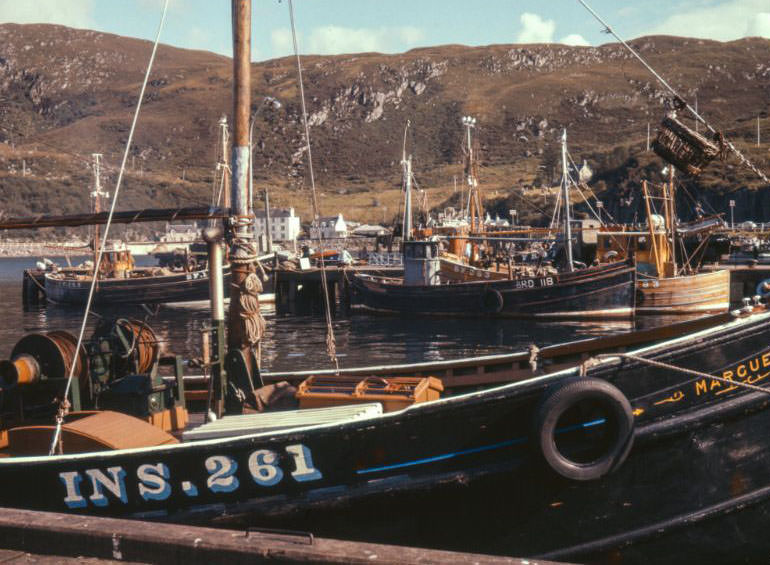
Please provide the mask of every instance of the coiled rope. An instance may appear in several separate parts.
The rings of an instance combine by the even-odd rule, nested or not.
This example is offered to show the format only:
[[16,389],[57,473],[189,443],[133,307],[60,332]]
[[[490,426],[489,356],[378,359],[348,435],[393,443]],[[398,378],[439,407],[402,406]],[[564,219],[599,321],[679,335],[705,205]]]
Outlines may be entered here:
[[93,299],[94,293],[103,256],[125,169],[145,91],[156,54],[162,30],[164,26],[168,9],[169,0],[165,0],[162,13],[155,40],[139,96],[133,118],[115,188],[113,197],[102,240],[94,267],[94,271],[84,314],[79,333],[73,361],[70,366],[69,373],[64,393],[56,418],[56,425],[53,439],[49,451],[49,455],[53,455],[60,444],[61,432],[63,421],[68,409],[68,398],[72,383],[75,368],[81,348],[88,318]]

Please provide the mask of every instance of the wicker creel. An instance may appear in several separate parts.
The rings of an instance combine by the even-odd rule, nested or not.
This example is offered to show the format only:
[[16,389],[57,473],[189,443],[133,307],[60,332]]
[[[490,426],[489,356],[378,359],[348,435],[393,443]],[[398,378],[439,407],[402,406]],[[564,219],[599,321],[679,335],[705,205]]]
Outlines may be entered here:
[[715,143],[703,135],[691,129],[673,117],[669,116],[663,119],[652,147],[656,154],[683,172],[695,176],[701,173],[702,169],[714,159],[722,154],[723,149],[719,134]]

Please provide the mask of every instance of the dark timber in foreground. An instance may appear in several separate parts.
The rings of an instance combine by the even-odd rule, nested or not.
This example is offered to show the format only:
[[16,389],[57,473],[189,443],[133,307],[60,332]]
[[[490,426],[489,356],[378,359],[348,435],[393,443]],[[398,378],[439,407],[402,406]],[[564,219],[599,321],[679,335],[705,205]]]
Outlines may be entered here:
[[53,513],[0,508],[0,544],[2,548],[47,555],[92,557],[130,562],[191,565],[217,563],[240,564],[272,561],[286,563],[386,563],[452,564],[457,563],[520,564],[526,562],[520,559],[316,538],[304,532],[253,530],[227,530],[109,518],[83,517]]
[[[113,214],[112,223],[117,224],[125,224],[145,222],[164,221],[206,220],[226,218],[230,212],[224,209],[207,207],[186,207],[188,208],[164,209],[150,209],[126,211],[118,211]],[[94,214],[61,215],[55,216],[39,215],[14,218],[0,218],[0,229],[22,229],[63,226],[73,227],[91,225],[105,225],[109,215],[108,211]]]

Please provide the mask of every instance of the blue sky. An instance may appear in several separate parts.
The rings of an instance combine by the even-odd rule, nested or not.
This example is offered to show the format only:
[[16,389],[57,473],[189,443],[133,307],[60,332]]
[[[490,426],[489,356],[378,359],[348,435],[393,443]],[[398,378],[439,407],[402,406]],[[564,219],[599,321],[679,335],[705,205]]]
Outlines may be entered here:
[[[416,47],[454,43],[473,45],[508,43],[555,42],[577,45],[598,45],[612,40],[601,32],[601,27],[576,0],[344,0],[294,0],[301,52],[328,54],[368,51],[401,52]],[[770,37],[770,0],[589,0],[589,4],[626,39],[656,33],[708,38],[725,41],[747,36]],[[148,39],[154,38],[163,0],[0,0],[0,22],[33,23],[55,23]],[[170,13],[162,38],[163,43],[230,55],[230,2],[226,0],[170,0]],[[262,60],[291,54],[291,42],[287,0],[253,0],[253,59]]]

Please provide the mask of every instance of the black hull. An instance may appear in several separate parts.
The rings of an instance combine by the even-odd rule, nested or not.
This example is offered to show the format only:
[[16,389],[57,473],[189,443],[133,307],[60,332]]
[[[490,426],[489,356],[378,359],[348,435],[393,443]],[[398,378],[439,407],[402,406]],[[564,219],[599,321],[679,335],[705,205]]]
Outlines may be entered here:
[[[209,298],[209,283],[208,270],[168,275],[139,277],[122,279],[105,279],[98,282],[94,295],[94,303],[100,305],[154,304],[205,300]],[[91,284],[91,280],[78,280],[46,275],[45,280],[45,290],[48,301],[57,304],[81,306],[86,304]],[[224,287],[227,296],[229,287],[230,271],[228,266],[224,271]]]
[[407,286],[379,277],[357,275],[353,278],[354,304],[371,310],[434,315],[462,315],[537,318],[627,318],[633,315],[635,291],[635,269],[630,262],[623,262],[540,278],[455,283],[431,286]]
[[[604,477],[583,481],[567,479],[553,472],[536,451],[534,417],[548,393],[577,379],[577,371],[571,370],[489,390],[443,400],[360,421],[158,448],[68,456],[0,459],[0,502],[4,506],[185,521],[233,522],[309,529],[318,534],[447,548],[584,561],[663,562],[725,562],[748,558],[770,551],[770,540],[755,533],[767,528],[770,509],[770,395],[639,362],[614,359],[589,369],[589,377],[613,383],[629,400],[636,418],[629,457]],[[770,314],[759,314],[639,351],[640,355],[691,369],[725,375],[758,386],[770,383]],[[563,430],[567,443],[581,441],[610,422],[591,421]]]

